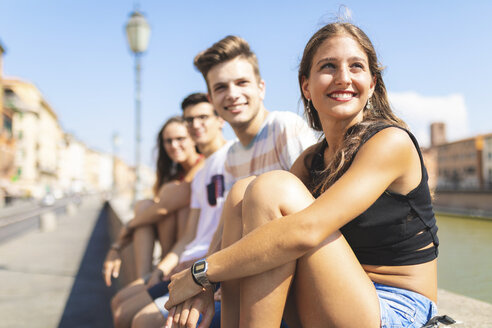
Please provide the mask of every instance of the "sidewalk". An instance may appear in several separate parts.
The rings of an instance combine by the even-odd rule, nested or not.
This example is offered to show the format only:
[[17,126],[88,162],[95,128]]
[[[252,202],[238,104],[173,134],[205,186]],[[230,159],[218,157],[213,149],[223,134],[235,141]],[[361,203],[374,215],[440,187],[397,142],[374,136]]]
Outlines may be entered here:
[[84,200],[77,213],[73,215],[60,215],[57,219],[58,225],[55,231],[49,232],[33,231],[0,245],[0,327],[34,327],[112,327],[109,304],[113,290],[105,287],[101,277],[101,265],[109,245],[105,224],[106,220],[101,214],[103,202],[97,196]]

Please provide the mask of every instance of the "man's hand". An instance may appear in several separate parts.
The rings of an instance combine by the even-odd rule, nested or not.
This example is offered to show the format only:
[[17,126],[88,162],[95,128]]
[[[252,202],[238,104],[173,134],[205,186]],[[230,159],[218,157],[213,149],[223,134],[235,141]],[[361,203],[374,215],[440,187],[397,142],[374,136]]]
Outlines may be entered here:
[[196,327],[197,321],[198,323],[200,313],[203,314],[203,318],[198,328],[202,328],[209,327],[212,321],[215,312],[215,308],[213,291],[211,288],[207,288],[206,290],[171,309],[167,318],[165,328],[177,327],[181,328],[188,327]]
[[199,260],[201,258],[196,258],[198,259],[193,259],[179,263],[174,269],[172,269],[170,273],[164,277],[167,280],[171,280],[171,278],[170,276],[180,272],[186,269],[190,270],[190,268],[194,263],[195,262]]
[[169,299],[165,305],[166,309],[170,309],[175,306],[183,302],[204,291],[203,287],[196,284],[193,279],[190,269],[186,269],[170,277],[171,281],[168,287],[169,289]]

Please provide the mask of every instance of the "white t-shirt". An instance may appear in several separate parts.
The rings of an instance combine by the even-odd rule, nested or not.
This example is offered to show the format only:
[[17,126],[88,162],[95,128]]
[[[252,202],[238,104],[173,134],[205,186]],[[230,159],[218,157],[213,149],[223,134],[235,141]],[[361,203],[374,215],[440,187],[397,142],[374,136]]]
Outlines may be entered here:
[[250,144],[245,147],[237,139],[229,149],[225,165],[225,174],[226,190],[230,190],[233,184],[240,179],[253,175],[257,175],[274,170],[289,170],[296,159],[304,150],[316,142],[314,132],[301,117],[294,113],[285,111],[273,111],[268,114],[259,132],[251,142]]
[[218,150],[207,158],[205,164],[196,174],[191,185],[191,199],[190,208],[200,210],[195,239],[187,245],[180,258],[180,262],[191,260],[205,256],[208,250],[211,241],[219,222],[225,197],[224,170],[224,165],[228,150],[232,142],[228,142]]

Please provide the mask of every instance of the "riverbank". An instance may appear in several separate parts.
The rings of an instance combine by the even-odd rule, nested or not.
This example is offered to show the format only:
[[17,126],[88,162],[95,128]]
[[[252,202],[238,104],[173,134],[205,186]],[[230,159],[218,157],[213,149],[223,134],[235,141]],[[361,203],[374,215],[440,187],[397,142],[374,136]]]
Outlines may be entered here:
[[482,210],[478,209],[469,209],[471,210],[458,208],[444,207],[434,206],[434,211],[437,216],[441,216],[458,217],[463,218],[476,219],[492,221],[492,212]]
[[444,191],[436,191],[433,200],[433,205],[435,212],[439,214],[464,216],[481,219],[492,220],[492,192],[478,191]]

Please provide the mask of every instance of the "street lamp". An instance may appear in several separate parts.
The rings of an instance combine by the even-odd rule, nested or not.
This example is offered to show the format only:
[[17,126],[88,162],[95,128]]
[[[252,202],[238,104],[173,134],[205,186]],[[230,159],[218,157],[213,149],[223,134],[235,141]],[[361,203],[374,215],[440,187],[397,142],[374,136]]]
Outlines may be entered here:
[[150,34],[150,27],[142,13],[135,10],[131,15],[126,27],[126,31],[129,44],[131,50],[134,54],[135,60],[135,143],[135,180],[133,198],[133,204],[137,200],[140,195],[141,190],[140,181],[140,174],[139,170],[140,162],[141,122],[140,123],[141,107],[140,72],[141,74],[140,61],[141,55],[146,51]]

